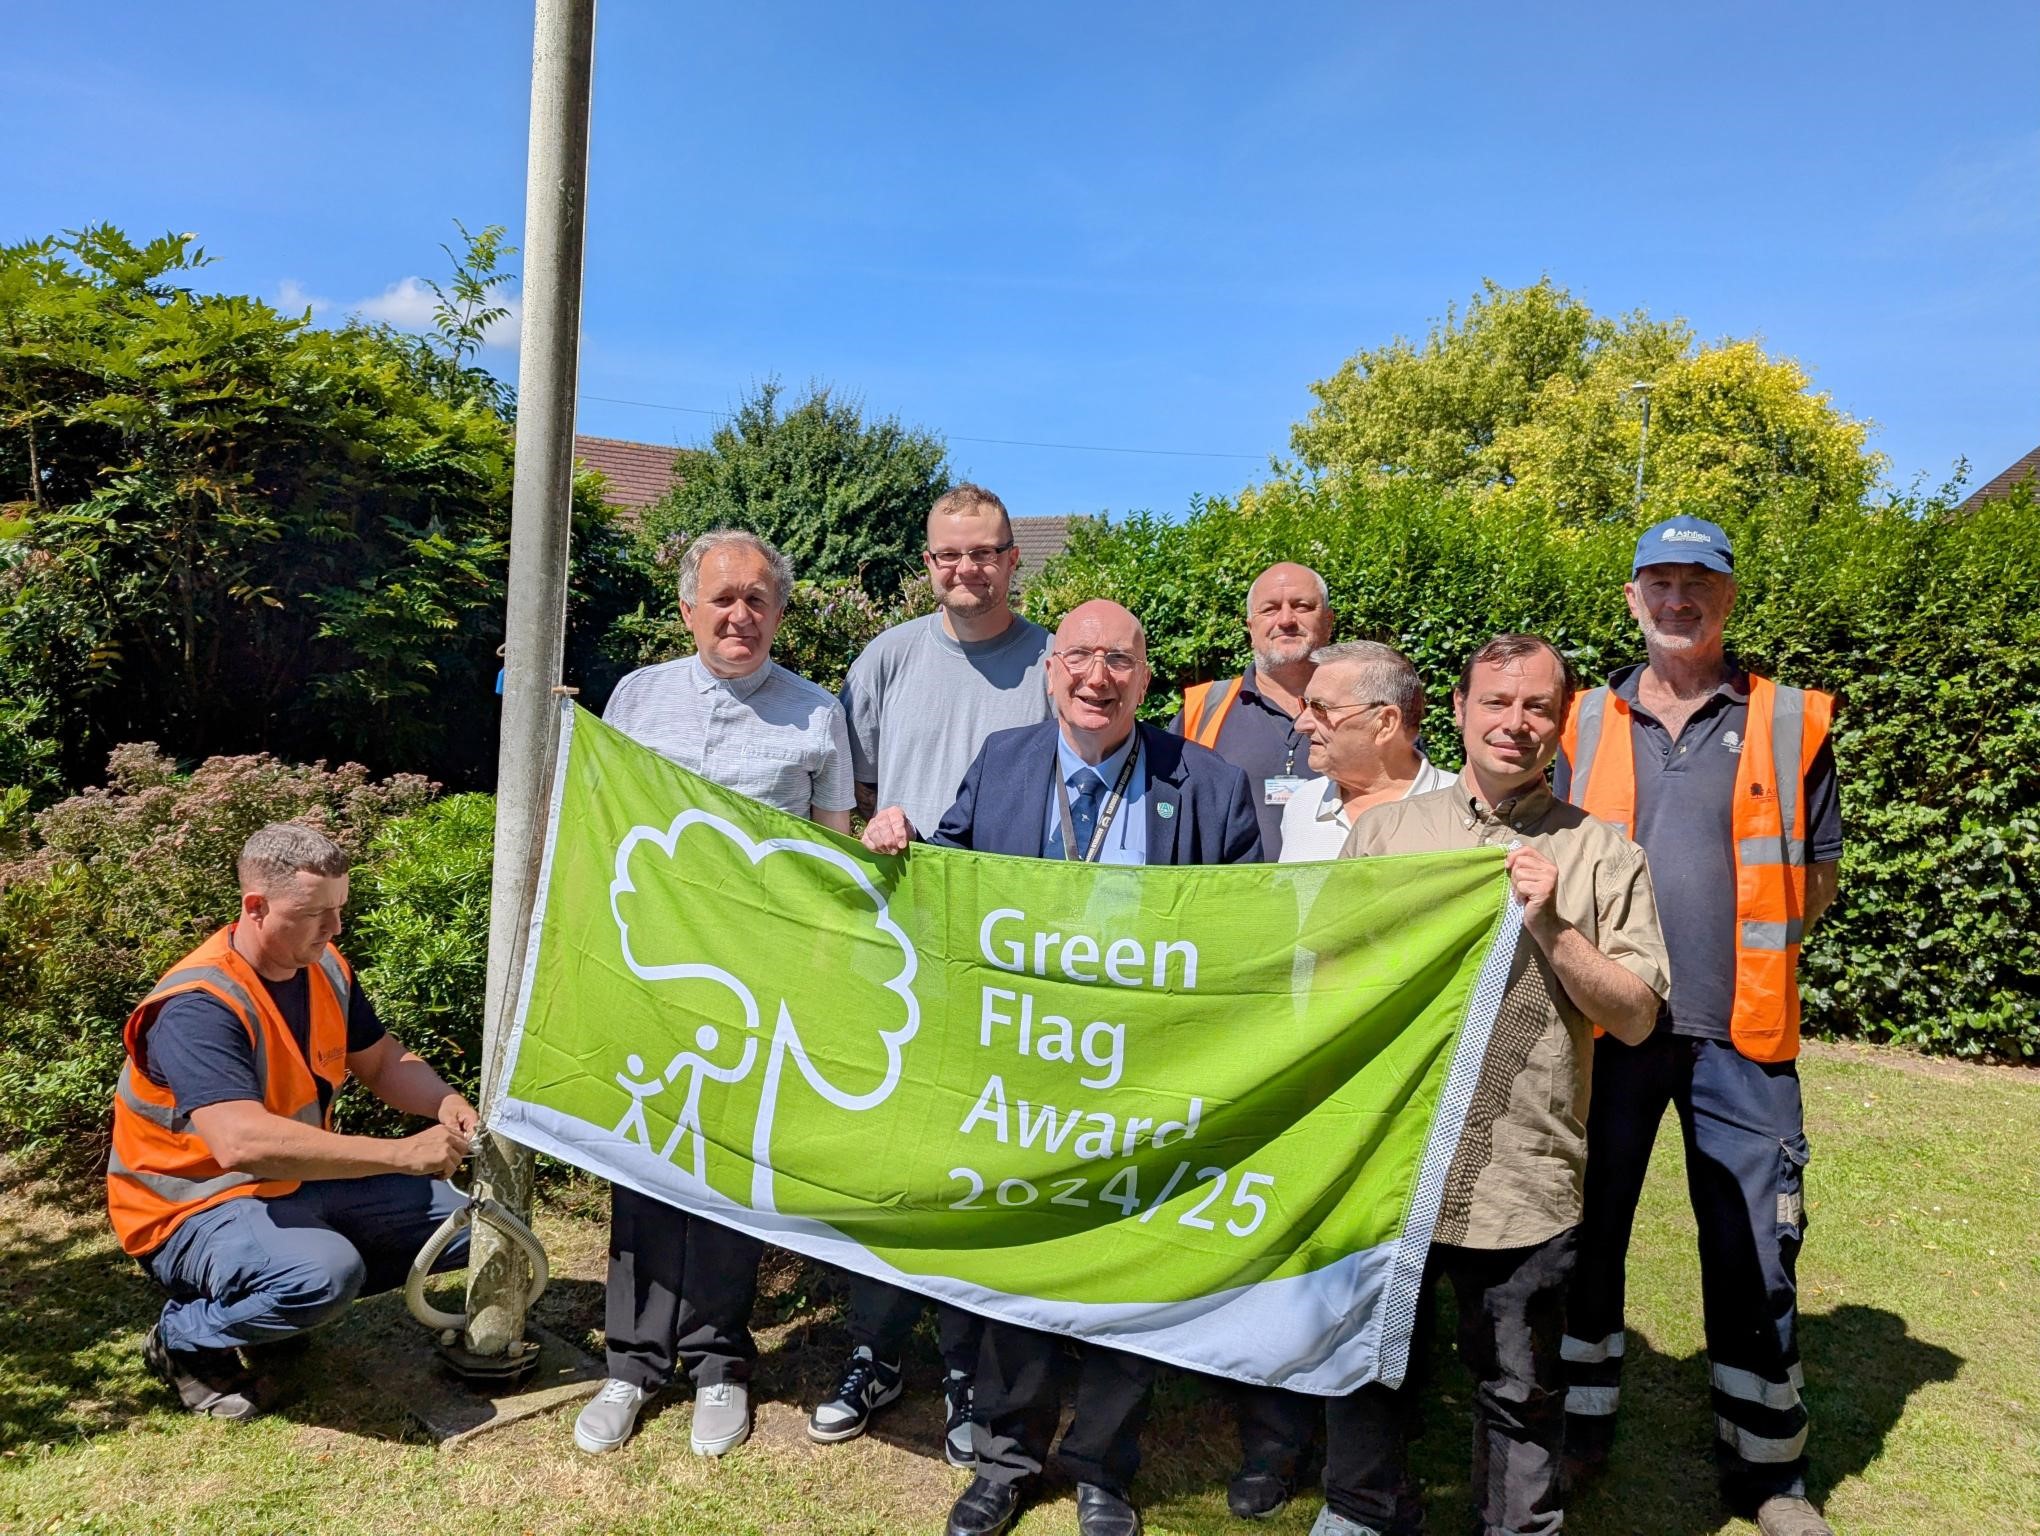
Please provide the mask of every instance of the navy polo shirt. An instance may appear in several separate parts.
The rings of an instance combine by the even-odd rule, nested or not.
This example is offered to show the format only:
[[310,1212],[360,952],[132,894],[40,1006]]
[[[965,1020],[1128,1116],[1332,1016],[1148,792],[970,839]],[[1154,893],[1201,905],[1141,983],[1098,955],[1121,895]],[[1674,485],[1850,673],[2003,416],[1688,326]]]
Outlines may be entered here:
[[[1283,804],[1268,804],[1265,781],[1272,777],[1312,778],[1308,764],[1309,740],[1296,731],[1294,718],[1258,690],[1255,668],[1249,664],[1224,717],[1212,750],[1247,774],[1257,816],[1265,858],[1272,863],[1280,858]],[[1183,735],[1183,715],[1180,709],[1168,728],[1173,734]],[[1213,685],[1214,693],[1226,686],[1222,680]]]
[[[1636,776],[1635,839],[1646,851],[1670,964],[1669,1022],[1674,1034],[1727,1040],[1733,999],[1735,959],[1735,873],[1732,822],[1735,781],[1747,729],[1749,681],[1740,668],[1699,706],[1675,741],[1666,726],[1638,702],[1642,664],[1614,672],[1608,685],[1629,707]],[[1843,851],[1838,786],[1830,742],[1823,742],[1806,774],[1803,791],[1809,864],[1837,861]],[[1554,773],[1554,790],[1562,799],[1569,795],[1571,767],[1561,751]]]
[[[179,994],[161,1005],[144,1037],[142,1069],[150,1080],[172,1094],[178,1113],[188,1117],[192,1112],[221,1102],[264,1099],[264,1086],[256,1072],[253,1042],[237,1013],[208,994],[194,991]],[[309,970],[300,970],[294,977],[278,983],[259,978],[285,1020],[303,1058],[309,1063]],[[351,988],[346,1048],[349,1054],[370,1048],[385,1035],[386,1030],[358,982]],[[316,1073],[322,1115],[332,1095],[326,1083]]]

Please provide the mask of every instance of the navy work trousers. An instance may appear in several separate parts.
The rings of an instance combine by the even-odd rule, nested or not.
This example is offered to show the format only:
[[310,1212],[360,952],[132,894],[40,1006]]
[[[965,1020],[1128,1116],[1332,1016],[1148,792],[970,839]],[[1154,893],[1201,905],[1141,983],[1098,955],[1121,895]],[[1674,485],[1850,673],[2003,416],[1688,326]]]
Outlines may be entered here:
[[[444,1219],[465,1204],[466,1198],[442,1180],[394,1173],[355,1178],[306,1181],[288,1196],[232,1198],[188,1217],[142,1264],[169,1294],[158,1325],[163,1343],[174,1352],[276,1343],[336,1318],[355,1298],[401,1287],[418,1252]],[[441,1256],[435,1271],[464,1266],[468,1239],[464,1230]]]
[[1660,1122],[1668,1104],[1678,1112],[1698,1237],[1717,1449],[1725,1493],[1737,1501],[1804,1492],[1806,1422],[1797,1339],[1796,1264],[1804,1232],[1803,1173],[1808,1157],[1796,1066],[1751,1062],[1728,1042],[1675,1035],[1662,1026],[1638,1047],[1604,1036],[1596,1043],[1580,1253],[1569,1299],[1566,1339],[1568,1451],[1587,1460],[1606,1457],[1612,1438],[1624,1351],[1625,1264],[1635,1212]]

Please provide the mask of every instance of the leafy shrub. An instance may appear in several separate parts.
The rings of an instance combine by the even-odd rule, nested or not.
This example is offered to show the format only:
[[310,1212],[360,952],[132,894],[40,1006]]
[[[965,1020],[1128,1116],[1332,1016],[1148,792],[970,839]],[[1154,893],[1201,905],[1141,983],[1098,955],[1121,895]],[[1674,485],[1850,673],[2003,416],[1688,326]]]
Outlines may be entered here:
[[[1816,511],[1805,497],[1779,497],[1756,514],[1725,518],[1737,549],[1740,590],[1729,642],[1753,670],[1840,694],[1835,746],[1842,782],[1846,842],[1839,903],[1808,944],[1802,975],[1812,1027],[1966,1055],[2040,1056],[2040,659],[2040,517],[2029,489],[1965,512],[1932,501]],[[1030,616],[1050,624],[1079,601],[1109,594],[1145,621],[1157,682],[1145,713],[1166,719],[1184,682],[1234,673],[1249,657],[1243,619],[1247,585],[1275,559],[1302,560],[1326,576],[1341,638],[1374,638],[1402,648],[1428,682],[1427,746],[1447,766],[1461,761],[1449,715],[1450,685],[1469,650],[1498,629],[1533,629],[1558,643],[1592,682],[1643,653],[1621,596],[1637,529],[1630,521],[1581,526],[1523,496],[1474,498],[1407,477],[1351,477],[1312,484],[1285,482],[1197,505],[1181,524],[1141,515],[1116,525],[1078,525],[1071,548],[1026,589]]]
[[288,765],[268,756],[210,758],[187,776],[149,742],[118,747],[109,760],[107,784],[50,806],[34,818],[30,850],[0,865],[0,1145],[66,1146],[84,1153],[103,1149],[111,1088],[121,1057],[124,1018],[159,975],[239,909],[234,860],[247,835],[271,820],[300,820],[319,827],[357,857],[385,823],[430,801],[436,786],[412,774],[372,783],[361,766]]
[[[368,843],[353,880],[351,929],[340,941],[390,1032],[474,1100],[478,1089],[490,909],[494,800],[485,794],[465,794],[444,798],[386,822]],[[414,1128],[367,1093],[349,1091],[338,1103],[343,1130],[389,1134]]]

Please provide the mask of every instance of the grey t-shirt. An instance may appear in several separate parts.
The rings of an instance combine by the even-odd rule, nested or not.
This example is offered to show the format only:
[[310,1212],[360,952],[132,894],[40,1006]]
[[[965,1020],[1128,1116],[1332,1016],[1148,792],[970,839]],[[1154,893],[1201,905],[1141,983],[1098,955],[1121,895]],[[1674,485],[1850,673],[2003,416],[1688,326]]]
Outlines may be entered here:
[[1043,628],[1016,616],[1008,630],[990,640],[965,643],[947,634],[938,612],[896,625],[873,640],[850,667],[842,694],[856,782],[876,786],[879,806],[898,805],[922,835],[934,832],[986,737],[995,731],[1035,724],[1050,717],[1044,671],[1052,637]]

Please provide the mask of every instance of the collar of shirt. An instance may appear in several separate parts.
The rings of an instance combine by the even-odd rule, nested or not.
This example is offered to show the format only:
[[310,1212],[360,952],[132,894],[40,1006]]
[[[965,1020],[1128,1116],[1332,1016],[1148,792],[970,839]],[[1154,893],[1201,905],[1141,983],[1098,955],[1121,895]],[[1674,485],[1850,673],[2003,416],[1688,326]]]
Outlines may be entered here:
[[[1108,793],[1117,780],[1126,759],[1138,740],[1137,725],[1122,745],[1096,765],[1086,764],[1058,727],[1056,735],[1059,769],[1073,796],[1078,791],[1077,776],[1087,770],[1096,773],[1104,782]],[[1128,791],[1129,797],[1134,787],[1130,781]]]
[[754,671],[741,677],[725,678],[712,672],[698,653],[692,658],[694,680],[698,691],[706,693],[720,689],[740,700],[748,699],[765,684],[775,664],[768,658]]
[[1541,777],[1516,794],[1491,807],[1481,797],[1468,771],[1463,771],[1458,781],[1465,812],[1465,826],[1470,829],[1478,825],[1506,825],[1516,831],[1535,832],[1557,804],[1550,791],[1548,780]]
[[[1747,703],[1749,696],[1749,676],[1732,654],[1726,658],[1730,674],[1703,702],[1698,713]],[[1638,715],[1654,724],[1659,723],[1649,709],[1640,702],[1640,685],[1647,663],[1635,663],[1610,674],[1608,686],[1615,695],[1620,698]]]

